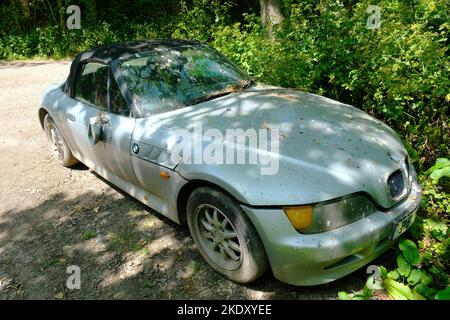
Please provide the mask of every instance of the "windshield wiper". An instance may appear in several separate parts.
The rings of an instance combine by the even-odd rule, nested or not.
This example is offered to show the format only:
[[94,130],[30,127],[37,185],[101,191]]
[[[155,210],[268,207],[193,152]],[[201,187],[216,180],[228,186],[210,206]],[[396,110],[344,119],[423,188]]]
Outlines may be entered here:
[[250,79],[246,81],[244,85],[243,85],[241,89],[244,90],[250,87],[254,84],[255,84],[255,81],[251,79]]
[[234,90],[230,90],[228,91],[222,91],[214,92],[204,96],[202,96],[193,100],[190,104],[193,105],[211,100],[215,98],[216,98],[230,94],[236,91]]
[[242,83],[235,85],[229,86],[224,89],[210,93],[204,96],[199,97],[193,100],[190,104],[190,105],[194,105],[199,103],[204,102],[220,97],[242,90],[244,90],[250,87],[254,82],[252,79],[246,81],[242,81]]

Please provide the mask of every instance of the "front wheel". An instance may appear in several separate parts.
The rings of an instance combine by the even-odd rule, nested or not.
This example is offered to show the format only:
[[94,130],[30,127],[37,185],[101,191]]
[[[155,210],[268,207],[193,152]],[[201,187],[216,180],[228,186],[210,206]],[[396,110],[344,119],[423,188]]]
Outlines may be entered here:
[[248,283],[258,279],[268,268],[268,263],[264,248],[257,232],[236,201],[224,193],[209,187],[202,187],[195,190],[189,198],[187,208],[187,220],[191,235],[201,254],[212,268],[231,280],[240,283]]
[[73,155],[68,145],[56,126],[54,121],[48,113],[44,119],[44,128],[49,145],[54,157],[62,166],[69,167],[79,162]]

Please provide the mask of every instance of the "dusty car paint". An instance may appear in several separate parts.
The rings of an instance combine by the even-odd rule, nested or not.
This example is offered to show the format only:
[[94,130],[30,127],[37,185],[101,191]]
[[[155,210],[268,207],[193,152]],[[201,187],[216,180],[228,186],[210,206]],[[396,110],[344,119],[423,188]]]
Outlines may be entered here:
[[[382,208],[388,208],[394,205],[397,201],[391,198],[386,182],[388,176],[397,169],[404,170],[404,162],[407,153],[397,135],[383,123],[355,108],[326,98],[307,93],[279,88],[267,87],[262,85],[242,93],[237,93],[198,105],[138,120],[133,139],[152,142],[164,150],[165,143],[178,128],[192,129],[193,121],[202,121],[204,131],[209,128],[261,128],[265,122],[272,128],[278,128],[282,135],[280,143],[280,168],[276,175],[259,175],[259,168],[253,165],[221,166],[199,164],[179,165],[176,170],[187,179],[207,179],[229,191],[239,200],[245,203],[258,206],[271,205],[291,205],[321,202],[357,192],[367,192]],[[287,95],[293,98],[288,100],[279,94]],[[250,179],[241,179],[244,173]]]
[[[44,110],[50,114],[62,132],[75,157],[102,176],[140,201],[176,222],[182,222],[184,213],[179,204],[180,191],[191,182],[212,184],[221,188],[238,200],[256,228],[264,244],[274,274],[279,280],[298,285],[309,285],[329,282],[356,270],[383,252],[396,239],[388,239],[395,218],[414,211],[420,201],[421,190],[403,144],[393,130],[384,124],[356,108],[330,99],[304,92],[258,84],[246,90],[237,92],[196,105],[142,118],[133,106],[129,117],[106,113],[107,121],[101,141],[93,145],[87,137],[89,122],[99,115],[97,110],[71,97],[72,85],[80,61],[89,61],[94,53],[83,53],[74,60],[68,80],[62,85],[53,85],[46,89],[42,102],[41,119]],[[174,136],[177,129],[191,130],[194,121],[201,121],[204,128],[241,128],[245,130],[251,128],[280,129],[279,173],[273,175],[260,175],[258,164],[229,165],[185,164],[182,154],[175,152]],[[334,230],[316,234],[301,234],[294,229],[281,208],[292,205],[325,203],[352,194],[362,194],[373,203],[374,212]],[[395,170],[400,170],[405,182],[405,188],[399,197],[392,197],[386,180]],[[114,60],[106,57],[104,62],[111,65],[115,75]],[[161,171],[171,178],[162,179]]]

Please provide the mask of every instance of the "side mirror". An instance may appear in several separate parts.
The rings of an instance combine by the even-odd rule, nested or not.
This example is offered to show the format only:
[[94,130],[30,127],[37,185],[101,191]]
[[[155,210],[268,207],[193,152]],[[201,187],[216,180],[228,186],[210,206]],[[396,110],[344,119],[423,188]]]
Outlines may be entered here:
[[94,145],[100,140],[102,132],[102,126],[103,125],[98,122],[98,117],[93,117],[89,119],[88,130],[88,138],[90,143]]

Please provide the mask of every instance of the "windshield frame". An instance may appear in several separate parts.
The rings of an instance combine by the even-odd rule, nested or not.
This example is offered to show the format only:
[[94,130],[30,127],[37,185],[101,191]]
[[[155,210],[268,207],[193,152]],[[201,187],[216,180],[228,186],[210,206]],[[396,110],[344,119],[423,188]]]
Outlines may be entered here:
[[[184,105],[179,108],[165,111],[153,114],[144,114],[142,108],[136,104],[132,97],[132,94],[129,88],[121,67],[121,64],[126,61],[142,57],[159,49],[165,49],[165,50],[185,48],[199,48],[205,50],[210,50],[217,54],[222,58],[240,73],[248,84],[253,84],[255,81],[248,73],[216,49],[212,47],[198,43],[200,44],[185,45],[166,47],[156,47],[150,50],[120,57],[111,62],[111,66],[115,73],[116,79],[123,94],[130,107],[135,118],[143,118],[150,117],[154,115],[162,114],[176,110],[178,110],[197,105],[206,101],[201,101],[197,103]],[[212,100],[237,91],[236,89],[228,93],[220,94],[211,98]],[[246,85],[239,90],[244,90],[250,86]],[[196,100],[202,100],[199,96]],[[215,93],[211,92],[208,94]]]

